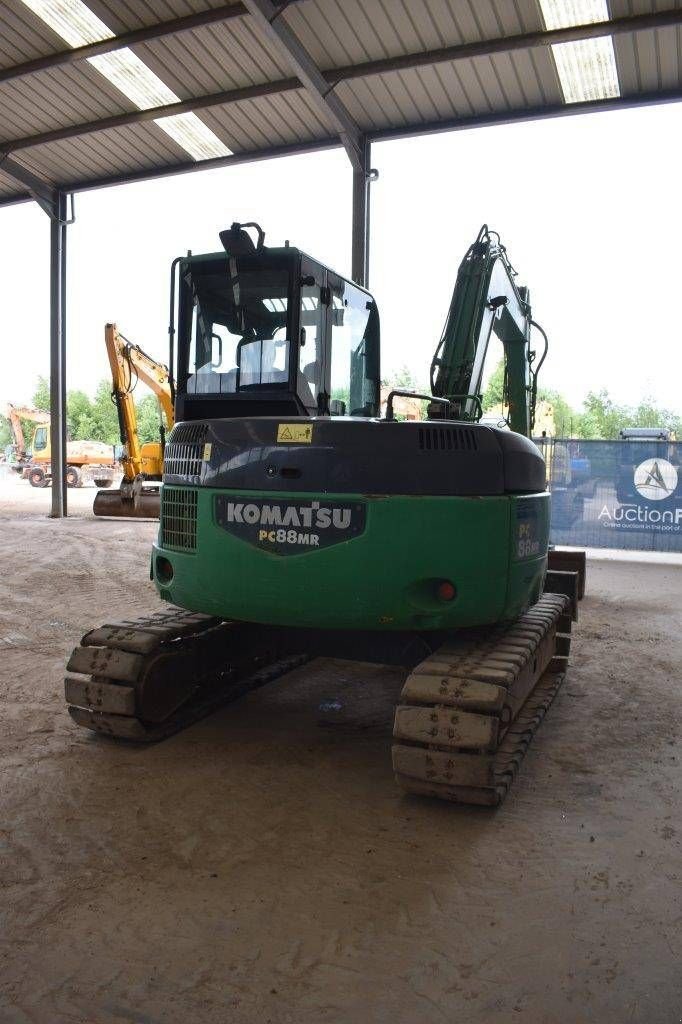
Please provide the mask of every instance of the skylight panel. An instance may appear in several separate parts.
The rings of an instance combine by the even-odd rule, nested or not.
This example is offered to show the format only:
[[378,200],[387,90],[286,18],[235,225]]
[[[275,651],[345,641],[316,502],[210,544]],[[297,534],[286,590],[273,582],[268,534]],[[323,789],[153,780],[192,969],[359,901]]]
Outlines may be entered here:
[[616,97],[620,95],[613,44],[611,36],[553,45],[552,49],[565,101],[569,103]]
[[169,116],[164,118],[154,119],[155,123],[180,146],[186,150],[196,161],[231,155],[232,151],[228,149],[209,127],[204,124],[196,114],[190,112],[182,114]]
[[606,0],[540,0],[540,5],[547,30],[569,27],[581,24],[591,24],[606,21],[609,17]]
[[[612,36],[605,36],[597,38],[551,45],[552,50],[565,102],[573,103],[617,97],[620,93]],[[592,24],[608,20],[609,15],[605,0],[539,0],[547,30],[552,30],[582,24]]]
[[114,37],[114,33],[80,0],[22,0],[29,8],[73,48]]
[[[109,53],[90,58],[88,62],[131,101],[139,109],[144,110],[181,101],[179,97],[129,48],[125,47]],[[114,37],[114,33],[80,0],[22,0],[28,7],[71,46],[76,47]],[[218,136],[192,112],[154,119],[155,123],[196,161],[231,155],[231,151],[222,143]]]

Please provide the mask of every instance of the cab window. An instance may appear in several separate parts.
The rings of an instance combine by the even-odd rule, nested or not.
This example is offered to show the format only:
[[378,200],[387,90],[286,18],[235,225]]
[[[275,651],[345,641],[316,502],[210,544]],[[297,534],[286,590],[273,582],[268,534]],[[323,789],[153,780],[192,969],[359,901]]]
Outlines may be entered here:
[[286,268],[252,269],[243,265],[239,258],[231,257],[217,273],[214,268],[194,267],[191,276],[192,307],[187,386],[188,393],[226,394],[257,386],[287,386],[289,378],[290,345],[289,336],[288,272]]

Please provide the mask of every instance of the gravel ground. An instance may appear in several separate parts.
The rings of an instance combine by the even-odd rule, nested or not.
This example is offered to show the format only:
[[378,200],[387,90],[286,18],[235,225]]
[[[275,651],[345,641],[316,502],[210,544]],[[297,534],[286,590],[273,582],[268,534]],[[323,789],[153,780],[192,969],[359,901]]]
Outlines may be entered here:
[[49,493],[7,479],[0,482],[0,700],[0,1021],[4,1024],[384,1024],[512,1024],[664,1023],[682,1020],[680,868],[680,667],[682,661],[681,566],[592,559],[568,680],[539,732],[508,800],[500,810],[463,809],[399,795],[390,773],[390,719],[403,677],[395,670],[331,661],[315,661],[154,748],[119,745],[75,729],[62,705],[62,676],[68,652],[85,630],[109,618],[141,614],[160,605],[148,581],[148,553],[155,523],[96,521],[90,512],[94,489],[70,492],[73,518],[48,520]]

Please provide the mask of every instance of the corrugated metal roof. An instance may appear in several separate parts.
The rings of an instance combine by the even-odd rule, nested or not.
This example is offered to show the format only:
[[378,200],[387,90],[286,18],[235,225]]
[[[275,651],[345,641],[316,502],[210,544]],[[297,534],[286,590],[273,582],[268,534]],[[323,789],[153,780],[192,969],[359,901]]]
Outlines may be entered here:
[[[621,92],[627,96],[635,96],[640,93],[677,89],[682,85],[682,25],[663,30],[656,29],[616,38],[614,42]],[[666,8],[678,8],[682,6],[680,1],[660,3],[655,0],[611,0],[611,6],[614,16],[629,16],[647,13]]]
[[[546,32],[537,0],[292,0],[280,18],[284,19],[362,133],[374,137],[561,112],[563,97],[550,45],[538,35],[513,48],[499,42],[515,36]],[[335,121],[295,78],[292,62],[259,28],[258,24],[236,0],[229,12],[224,0],[87,0],[87,5],[116,36],[188,16],[219,9],[221,20],[134,43],[134,52],[238,158],[328,143],[336,138]],[[0,81],[0,168],[5,154],[47,182],[62,189],[188,167],[189,155],[150,119],[137,121],[135,105],[83,58]],[[612,20],[672,10],[680,13],[662,26],[613,35],[621,98],[603,105],[682,96],[682,0],[610,0],[609,14]],[[0,71],[68,50],[67,45],[20,0],[0,0]],[[0,204],[26,195],[26,187],[0,170]],[[486,52],[446,59],[432,51],[478,43]],[[34,135],[72,127],[74,137],[33,141]],[[84,124],[115,116],[124,118],[113,127],[84,129]],[[265,94],[232,100],[228,93],[252,87]],[[390,62],[368,72],[360,66],[369,62]],[[218,94],[219,101],[205,106],[204,98]],[[12,141],[21,139],[21,148],[13,149]]]

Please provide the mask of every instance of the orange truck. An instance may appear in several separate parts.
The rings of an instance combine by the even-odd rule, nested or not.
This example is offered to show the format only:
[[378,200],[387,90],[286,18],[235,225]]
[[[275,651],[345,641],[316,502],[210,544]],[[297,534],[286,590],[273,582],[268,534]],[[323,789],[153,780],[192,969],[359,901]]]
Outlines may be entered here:
[[[12,465],[35,487],[47,487],[51,482],[50,415],[44,411],[8,404],[6,413],[14,439],[16,462]],[[117,467],[112,446],[96,441],[85,440],[66,442],[66,481],[68,487],[77,487],[92,480],[98,487],[110,487],[113,483]],[[31,448],[27,448],[21,420],[37,423],[33,432]]]

